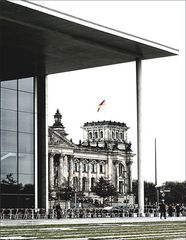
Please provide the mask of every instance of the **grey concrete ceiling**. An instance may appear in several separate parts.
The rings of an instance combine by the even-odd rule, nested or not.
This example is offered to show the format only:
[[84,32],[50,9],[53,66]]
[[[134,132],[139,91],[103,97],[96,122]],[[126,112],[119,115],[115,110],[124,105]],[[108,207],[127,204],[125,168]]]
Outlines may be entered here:
[[137,58],[143,59],[148,59],[176,55],[179,51],[148,41],[141,41],[141,39],[135,37],[131,37],[116,31],[111,34],[108,28],[101,28],[103,31],[96,29],[96,25],[85,26],[87,25],[77,23],[76,19],[70,21],[64,18],[55,16],[10,2],[1,0],[0,7],[0,79],[8,79],[28,76],[32,76],[40,74],[49,74],[102,66],[133,61]]

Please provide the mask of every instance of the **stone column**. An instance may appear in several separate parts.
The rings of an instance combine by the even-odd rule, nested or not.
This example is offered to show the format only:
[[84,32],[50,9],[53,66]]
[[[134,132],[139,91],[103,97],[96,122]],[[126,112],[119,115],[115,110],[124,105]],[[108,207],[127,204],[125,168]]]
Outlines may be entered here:
[[91,164],[89,161],[88,166],[88,191],[91,191]]
[[131,172],[131,168],[132,162],[128,162],[128,191],[131,192],[132,192],[132,181]]
[[63,163],[64,161],[63,166],[63,176],[65,179],[67,184],[68,180],[68,157],[66,154],[64,157]]
[[107,157],[107,167],[106,165],[107,169],[107,172],[106,170],[107,174],[107,178],[110,180],[113,180],[111,178],[112,166],[113,168],[112,160],[109,154]]
[[117,162],[115,166],[116,168],[116,188],[118,192],[119,190],[119,165]]
[[82,191],[82,162],[80,158],[79,161],[79,191]]
[[54,187],[54,153],[50,153],[49,156],[49,187],[51,191]]
[[69,157],[69,186],[72,186],[73,182],[73,161],[74,157],[72,155],[70,156]]
[[58,174],[58,187],[62,187],[63,181],[63,155],[60,155],[59,159]]
[[99,179],[99,161],[96,161],[96,183]]

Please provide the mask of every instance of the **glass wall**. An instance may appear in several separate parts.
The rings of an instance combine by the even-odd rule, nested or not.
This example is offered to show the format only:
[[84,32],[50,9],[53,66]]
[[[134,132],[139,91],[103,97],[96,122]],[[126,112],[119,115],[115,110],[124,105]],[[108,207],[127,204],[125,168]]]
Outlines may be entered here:
[[0,82],[0,133],[0,151],[1,155],[0,168],[0,208],[29,208],[34,207],[34,78],[25,78],[23,79],[4,81]]

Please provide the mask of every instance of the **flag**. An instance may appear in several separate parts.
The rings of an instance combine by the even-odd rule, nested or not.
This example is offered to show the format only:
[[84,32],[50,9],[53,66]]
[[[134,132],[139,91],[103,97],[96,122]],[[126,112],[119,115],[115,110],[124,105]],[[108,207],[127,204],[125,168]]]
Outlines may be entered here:
[[105,100],[103,100],[98,106],[97,112],[99,112],[99,111],[102,105],[103,106],[105,104]]

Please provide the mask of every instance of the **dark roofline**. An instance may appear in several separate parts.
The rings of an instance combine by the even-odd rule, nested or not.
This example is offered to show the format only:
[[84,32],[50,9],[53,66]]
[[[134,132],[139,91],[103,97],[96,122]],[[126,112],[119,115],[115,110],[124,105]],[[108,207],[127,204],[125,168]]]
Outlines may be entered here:
[[138,58],[142,60],[178,55],[178,50],[119,31],[73,17],[38,5],[28,1],[0,0],[0,11],[1,39],[0,50],[3,62],[2,68],[3,70],[0,74],[0,78],[4,80],[41,75],[46,75],[56,73],[78,70],[134,61]]

